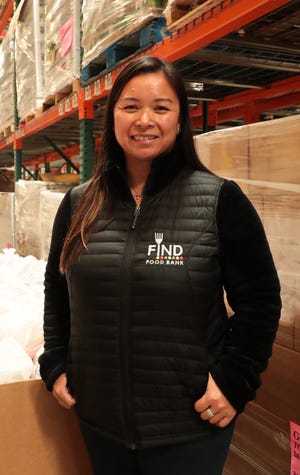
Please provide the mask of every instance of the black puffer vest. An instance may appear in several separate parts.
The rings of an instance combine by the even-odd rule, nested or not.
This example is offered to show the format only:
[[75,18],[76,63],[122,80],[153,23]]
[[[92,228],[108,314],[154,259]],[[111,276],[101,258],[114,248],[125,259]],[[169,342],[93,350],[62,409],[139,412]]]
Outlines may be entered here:
[[[146,447],[194,440],[220,429],[200,419],[194,408],[194,402],[205,392],[209,364],[217,359],[221,351],[228,326],[228,320],[223,301],[223,292],[218,259],[218,242],[216,224],[216,207],[222,179],[202,172],[184,169],[163,189],[143,200],[141,210],[133,230],[135,204],[132,199],[119,200],[114,213],[114,218],[102,231],[94,233],[88,243],[88,249],[67,274],[71,309],[71,334],[67,374],[69,383],[77,402],[77,412],[82,421],[106,437],[119,441],[129,447]],[[86,184],[72,190],[72,200],[76,201]],[[99,227],[103,224],[100,216]]]

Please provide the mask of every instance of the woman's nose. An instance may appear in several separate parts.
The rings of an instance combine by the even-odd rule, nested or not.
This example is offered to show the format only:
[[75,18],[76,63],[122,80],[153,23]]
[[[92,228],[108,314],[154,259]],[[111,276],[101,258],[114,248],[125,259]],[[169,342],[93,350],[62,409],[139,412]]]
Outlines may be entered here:
[[142,109],[138,118],[137,121],[138,126],[143,127],[147,127],[150,125],[152,125],[153,119],[153,117],[151,113],[152,112],[147,109]]

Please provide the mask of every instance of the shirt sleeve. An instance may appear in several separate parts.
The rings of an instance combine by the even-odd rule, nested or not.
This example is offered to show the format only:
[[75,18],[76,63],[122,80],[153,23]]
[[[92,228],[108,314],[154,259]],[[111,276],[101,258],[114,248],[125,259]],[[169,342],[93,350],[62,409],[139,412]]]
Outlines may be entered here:
[[70,332],[70,316],[69,299],[67,283],[65,276],[60,273],[59,268],[60,256],[66,234],[70,224],[71,214],[70,189],[64,197],[59,207],[54,221],[50,249],[45,272],[44,289],[44,353],[39,357],[40,369],[40,374],[46,385],[47,389],[51,391],[55,381],[59,375],[66,371],[67,352]]
[[220,191],[217,209],[217,222],[219,242],[219,257],[227,300],[233,312],[229,320],[229,329],[223,351],[219,359],[212,364],[210,371],[216,383],[227,398],[239,413],[243,410],[247,402],[255,398],[256,391],[261,384],[260,373],[266,369],[272,352],[272,348],[278,327],[281,307],[280,290],[280,284],[263,225],[254,207],[236,183],[229,181],[225,181]]

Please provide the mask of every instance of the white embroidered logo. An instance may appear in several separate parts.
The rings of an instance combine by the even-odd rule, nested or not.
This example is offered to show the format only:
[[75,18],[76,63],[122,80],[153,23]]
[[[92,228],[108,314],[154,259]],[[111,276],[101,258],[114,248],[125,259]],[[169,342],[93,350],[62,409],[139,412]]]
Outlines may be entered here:
[[173,265],[182,266],[184,265],[183,248],[180,244],[163,244],[164,234],[162,233],[155,233],[154,237],[155,239],[155,244],[148,245],[148,251],[147,255],[146,264],[155,265]]

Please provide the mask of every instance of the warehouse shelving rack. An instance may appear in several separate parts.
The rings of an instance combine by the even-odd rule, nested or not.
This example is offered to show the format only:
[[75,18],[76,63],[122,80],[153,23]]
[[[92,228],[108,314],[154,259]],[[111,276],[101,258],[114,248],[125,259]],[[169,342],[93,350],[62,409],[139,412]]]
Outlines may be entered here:
[[[31,139],[35,151],[30,158],[23,157],[24,164],[40,163],[44,162],[49,170],[49,164],[54,157],[60,156],[70,163],[72,156],[80,154],[80,175],[82,183],[91,176],[96,141],[98,143],[101,129],[95,129],[95,113],[99,117],[98,109],[103,110],[103,104],[117,75],[128,60],[125,59],[122,63],[87,83],[81,85],[80,89],[30,121],[21,125],[0,143],[0,166],[1,164],[1,152],[7,151],[10,155],[14,153],[15,181],[21,177],[21,168],[23,145],[24,140]],[[246,0],[217,0],[204,2],[204,6],[196,10],[196,17],[180,27],[169,36],[138,54],[152,54],[172,62],[179,61],[233,32],[283,6],[293,2],[286,0],[257,0],[253,2]],[[217,122],[243,116],[245,123],[257,121],[260,113],[273,108],[300,104],[300,74],[268,84],[268,87],[249,89],[223,97],[219,100],[201,102],[190,110],[194,128],[201,127],[203,131],[213,128]],[[50,151],[40,153],[42,135],[47,141],[47,134],[54,126],[64,128],[65,123],[69,125],[65,132],[65,145],[61,148],[52,146]],[[73,143],[68,143],[68,133],[75,128],[78,133],[78,140],[73,138]],[[6,17],[2,17],[2,23],[8,18],[13,2],[9,0],[6,12]]]

